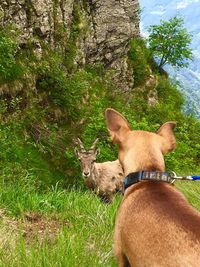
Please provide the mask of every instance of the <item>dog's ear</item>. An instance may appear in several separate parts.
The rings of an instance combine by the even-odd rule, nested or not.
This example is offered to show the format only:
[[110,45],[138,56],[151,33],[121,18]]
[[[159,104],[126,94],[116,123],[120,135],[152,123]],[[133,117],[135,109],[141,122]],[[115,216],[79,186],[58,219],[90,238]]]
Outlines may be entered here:
[[165,123],[158,129],[157,134],[163,137],[162,148],[161,147],[163,154],[165,154],[175,149],[176,147],[176,139],[173,131],[176,126],[176,122],[170,121]]
[[120,141],[125,131],[131,130],[130,129],[130,127],[127,121],[120,113],[113,109],[109,108],[107,109],[106,110],[105,115],[106,119],[107,127],[111,136],[113,143],[120,143]]

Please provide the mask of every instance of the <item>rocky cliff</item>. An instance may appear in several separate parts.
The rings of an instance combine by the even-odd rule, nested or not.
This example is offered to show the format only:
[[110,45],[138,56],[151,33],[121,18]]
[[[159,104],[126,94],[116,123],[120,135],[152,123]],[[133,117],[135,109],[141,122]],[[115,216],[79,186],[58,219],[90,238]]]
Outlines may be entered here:
[[139,35],[138,0],[86,0],[2,0],[0,3],[0,25],[3,26],[9,23],[15,24],[20,29],[20,40],[21,44],[25,44],[28,40],[36,44],[37,49],[40,49],[40,41],[49,43],[53,48],[60,47],[66,55],[72,59],[74,64],[78,67],[84,66],[86,64],[102,64],[107,68],[115,70],[113,75],[115,80],[126,88],[130,88],[133,84],[133,75],[128,67],[126,55],[130,39]]

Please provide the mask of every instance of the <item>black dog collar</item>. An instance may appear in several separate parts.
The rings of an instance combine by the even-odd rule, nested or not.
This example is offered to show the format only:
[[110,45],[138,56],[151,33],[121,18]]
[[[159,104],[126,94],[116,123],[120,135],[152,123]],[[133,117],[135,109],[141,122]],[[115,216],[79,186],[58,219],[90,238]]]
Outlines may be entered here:
[[156,181],[161,181],[165,182],[170,183],[173,181],[173,173],[168,172],[150,171],[138,171],[140,172],[135,172],[128,174],[125,178],[123,185],[122,192],[124,193],[126,189],[130,186],[143,180]]

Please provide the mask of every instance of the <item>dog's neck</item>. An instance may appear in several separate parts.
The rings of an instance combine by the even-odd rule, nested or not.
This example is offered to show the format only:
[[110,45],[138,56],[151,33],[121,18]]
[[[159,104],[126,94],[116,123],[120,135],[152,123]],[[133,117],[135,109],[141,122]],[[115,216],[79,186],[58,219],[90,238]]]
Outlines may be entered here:
[[136,164],[133,160],[128,162],[126,161],[122,162],[122,165],[124,168],[125,177],[126,176],[130,173],[142,171],[159,171],[164,172],[165,168],[164,158],[163,161],[155,161],[157,160],[145,162],[144,161],[138,162],[140,164]]

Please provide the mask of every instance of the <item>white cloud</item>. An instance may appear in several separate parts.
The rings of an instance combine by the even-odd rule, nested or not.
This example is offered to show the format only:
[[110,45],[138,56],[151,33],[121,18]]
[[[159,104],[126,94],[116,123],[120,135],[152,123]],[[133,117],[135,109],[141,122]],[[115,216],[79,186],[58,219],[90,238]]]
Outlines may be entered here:
[[141,35],[143,38],[147,38],[149,35],[148,31],[147,31],[145,26],[144,28],[144,25],[141,21],[140,26],[141,31]]
[[148,38],[149,34],[148,32],[143,31],[142,30],[141,35],[143,38]]
[[156,11],[151,11],[150,14],[155,15],[161,16],[162,15],[166,12],[165,11],[161,11],[157,10],[159,11],[154,10]]
[[200,0],[186,0],[178,2],[176,8],[179,9],[183,9],[190,5],[194,3],[196,3],[200,2]]
[[166,8],[165,7],[161,5],[157,5],[154,10],[153,7],[150,12],[150,14],[155,15],[161,16],[166,12]]
[[181,2],[177,3],[177,9],[183,9],[187,7],[190,3],[189,3],[185,1],[186,2]]

